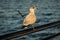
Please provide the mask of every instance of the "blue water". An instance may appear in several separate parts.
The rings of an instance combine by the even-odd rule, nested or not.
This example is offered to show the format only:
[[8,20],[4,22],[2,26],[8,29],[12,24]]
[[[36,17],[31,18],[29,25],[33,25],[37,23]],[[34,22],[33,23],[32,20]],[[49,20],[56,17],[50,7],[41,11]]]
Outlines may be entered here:
[[[18,14],[17,10],[19,10],[21,13],[26,16],[26,14],[28,14],[29,13],[29,8],[30,8],[30,6],[34,6],[37,7],[39,9],[36,11],[36,13],[35,13],[37,17],[37,20],[34,26],[44,25],[44,24],[48,24],[48,23],[54,22],[60,20],[60,0],[26,0],[26,1],[25,0],[0,0],[0,35],[4,35],[4,34],[12,33],[12,32],[16,32],[16,31],[25,30],[21,28],[22,27],[22,25],[24,18],[21,17],[21,15]],[[48,34],[52,32],[54,32],[55,33],[55,31],[57,32],[59,32],[60,30],[59,29],[60,28],[60,25],[58,26],[59,28],[55,29],[55,31],[52,31],[52,30],[54,30],[53,28],[52,29],[49,29],[47,30],[49,33]],[[31,39],[31,37],[28,38],[26,38],[29,39],[30,38]],[[16,40],[20,40],[20,39],[16,39]],[[45,30],[43,32],[45,32]],[[51,31],[49,32],[49,30]],[[39,31],[38,33],[40,33]],[[56,31],[57,30],[57,31]],[[34,39],[34,38],[33,38]],[[14,39],[15,40],[15,39]],[[38,39],[37,40],[38,40]]]

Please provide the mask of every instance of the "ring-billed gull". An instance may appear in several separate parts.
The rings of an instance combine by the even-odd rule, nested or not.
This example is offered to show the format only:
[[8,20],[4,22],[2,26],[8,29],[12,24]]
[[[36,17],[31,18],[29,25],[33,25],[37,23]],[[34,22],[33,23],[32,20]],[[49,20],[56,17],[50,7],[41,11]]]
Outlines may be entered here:
[[27,28],[29,26],[27,25],[32,25],[32,26],[34,30],[34,24],[36,21],[36,17],[35,12],[36,8],[32,6],[31,8],[30,6],[29,13],[25,18],[23,22],[23,28]]

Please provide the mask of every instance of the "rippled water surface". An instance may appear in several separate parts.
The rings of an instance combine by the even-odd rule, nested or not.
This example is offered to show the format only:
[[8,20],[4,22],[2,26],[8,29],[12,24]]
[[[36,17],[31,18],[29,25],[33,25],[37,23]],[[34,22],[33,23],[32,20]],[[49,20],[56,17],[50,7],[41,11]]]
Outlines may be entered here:
[[[60,20],[60,0],[0,0],[0,35],[2,35],[14,32],[21,30],[25,30],[21,28],[22,26],[22,25],[24,18],[20,17],[22,16],[18,14],[17,10],[19,10],[25,17],[27,13],[28,15],[29,11],[30,6],[34,6],[38,8],[38,9],[35,14],[36,14],[37,18],[37,20],[35,24],[34,25],[34,26],[38,26],[41,25],[46,24]],[[43,36],[44,36],[52,34],[53,31],[55,33],[60,31],[59,28],[60,30],[60,25],[55,28],[47,29],[47,32],[46,30],[38,32],[35,34],[35,33],[27,35],[21,38],[11,39],[14,40],[29,40],[27,39],[33,40],[31,39],[35,40],[35,38],[38,38],[36,40],[39,40],[40,35]],[[60,40],[58,39],[56,38],[56,40]],[[41,33],[40,34],[40,32],[41,32]],[[45,35],[43,35],[43,34],[44,34]],[[29,37],[28,38],[28,36],[29,36]],[[41,38],[42,38],[42,37],[41,36]],[[53,40],[54,40],[54,39],[53,38]]]

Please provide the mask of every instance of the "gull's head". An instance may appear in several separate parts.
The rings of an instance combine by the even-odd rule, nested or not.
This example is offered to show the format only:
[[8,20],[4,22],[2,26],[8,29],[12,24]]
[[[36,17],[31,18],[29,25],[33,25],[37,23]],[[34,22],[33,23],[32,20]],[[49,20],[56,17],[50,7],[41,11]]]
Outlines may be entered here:
[[30,7],[30,12],[35,12],[37,8],[33,6]]

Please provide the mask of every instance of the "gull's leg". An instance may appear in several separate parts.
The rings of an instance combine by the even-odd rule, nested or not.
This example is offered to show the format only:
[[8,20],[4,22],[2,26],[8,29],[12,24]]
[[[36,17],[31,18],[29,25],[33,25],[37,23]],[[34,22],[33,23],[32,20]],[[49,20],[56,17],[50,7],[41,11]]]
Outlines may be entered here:
[[32,27],[34,31],[34,24],[32,24]]

